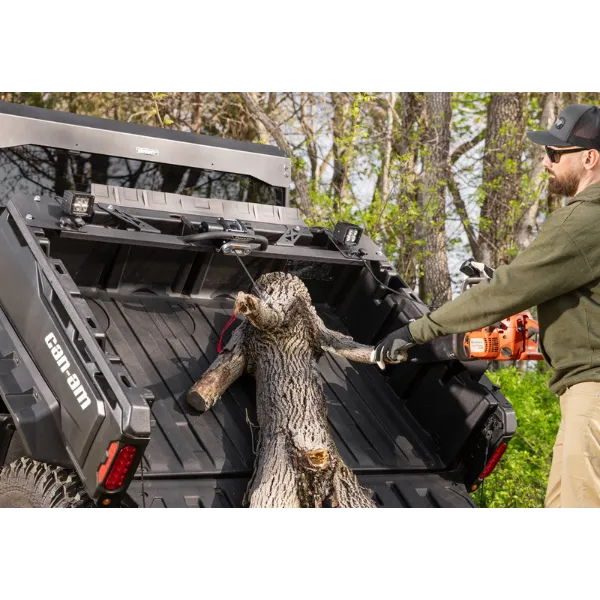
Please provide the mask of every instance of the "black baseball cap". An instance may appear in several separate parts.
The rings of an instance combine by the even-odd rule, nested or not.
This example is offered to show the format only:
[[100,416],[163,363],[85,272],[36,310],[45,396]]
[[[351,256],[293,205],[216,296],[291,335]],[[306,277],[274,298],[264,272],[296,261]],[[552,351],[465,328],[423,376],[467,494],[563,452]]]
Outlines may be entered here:
[[545,131],[527,131],[527,136],[533,143],[542,145],[559,147],[576,146],[584,148],[600,150],[600,108],[592,105],[573,104],[567,106],[561,113],[549,130]]

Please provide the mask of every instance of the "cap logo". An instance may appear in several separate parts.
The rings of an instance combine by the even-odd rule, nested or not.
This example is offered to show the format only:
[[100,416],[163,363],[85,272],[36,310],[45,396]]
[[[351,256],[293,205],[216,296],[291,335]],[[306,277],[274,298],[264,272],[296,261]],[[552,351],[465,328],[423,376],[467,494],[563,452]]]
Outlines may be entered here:
[[561,117],[560,117],[555,121],[555,125],[556,129],[560,129],[564,126],[565,122],[565,119]]

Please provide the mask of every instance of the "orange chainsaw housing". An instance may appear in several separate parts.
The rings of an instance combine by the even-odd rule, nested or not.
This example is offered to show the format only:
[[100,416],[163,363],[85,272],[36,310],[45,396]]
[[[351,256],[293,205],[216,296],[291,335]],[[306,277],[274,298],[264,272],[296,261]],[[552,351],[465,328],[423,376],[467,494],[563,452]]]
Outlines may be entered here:
[[462,349],[467,359],[494,360],[544,360],[538,348],[539,325],[532,317],[530,311],[524,311],[490,326],[464,334],[462,345]]

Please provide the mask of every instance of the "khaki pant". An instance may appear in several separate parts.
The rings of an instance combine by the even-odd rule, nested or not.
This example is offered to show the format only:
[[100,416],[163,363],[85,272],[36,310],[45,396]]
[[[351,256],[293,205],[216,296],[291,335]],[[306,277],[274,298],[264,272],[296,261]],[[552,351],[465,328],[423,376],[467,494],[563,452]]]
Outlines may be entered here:
[[545,501],[545,508],[600,507],[600,382],[588,382],[573,385],[560,397],[561,421],[553,452],[553,457]]

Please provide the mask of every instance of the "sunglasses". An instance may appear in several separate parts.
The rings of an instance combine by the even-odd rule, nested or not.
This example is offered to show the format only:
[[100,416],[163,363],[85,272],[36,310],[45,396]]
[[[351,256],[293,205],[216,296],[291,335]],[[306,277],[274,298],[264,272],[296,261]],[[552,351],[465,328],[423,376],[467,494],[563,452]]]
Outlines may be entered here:
[[587,150],[586,148],[578,148],[563,150],[559,150],[553,149],[547,146],[545,146],[546,153],[548,157],[551,162],[556,164],[560,162],[560,157],[564,154],[574,153],[581,152]]

